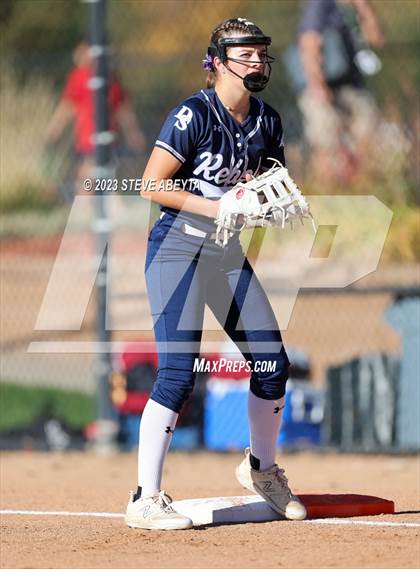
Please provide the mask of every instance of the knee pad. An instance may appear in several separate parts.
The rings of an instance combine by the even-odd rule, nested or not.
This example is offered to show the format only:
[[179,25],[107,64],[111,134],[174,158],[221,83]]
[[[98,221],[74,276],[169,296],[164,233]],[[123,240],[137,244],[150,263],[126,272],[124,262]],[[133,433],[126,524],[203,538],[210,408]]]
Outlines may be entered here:
[[168,370],[163,369],[159,369],[158,376],[154,384],[151,394],[151,398],[155,401],[172,410],[178,413],[181,411],[183,405],[190,395],[193,390],[195,378],[195,373],[191,372],[172,370],[168,374]]
[[284,351],[276,357],[260,359],[255,359],[250,382],[250,388],[253,394],[258,397],[264,399],[272,400],[280,398],[285,395],[286,385],[290,363]]

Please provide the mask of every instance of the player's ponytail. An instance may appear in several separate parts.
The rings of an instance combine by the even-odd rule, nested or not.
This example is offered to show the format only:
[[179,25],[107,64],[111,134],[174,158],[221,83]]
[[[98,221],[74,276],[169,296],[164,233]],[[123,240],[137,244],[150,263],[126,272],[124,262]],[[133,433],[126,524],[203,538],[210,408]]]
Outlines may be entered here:
[[214,72],[208,72],[206,79],[206,89],[211,89],[215,87],[216,81],[216,76]]

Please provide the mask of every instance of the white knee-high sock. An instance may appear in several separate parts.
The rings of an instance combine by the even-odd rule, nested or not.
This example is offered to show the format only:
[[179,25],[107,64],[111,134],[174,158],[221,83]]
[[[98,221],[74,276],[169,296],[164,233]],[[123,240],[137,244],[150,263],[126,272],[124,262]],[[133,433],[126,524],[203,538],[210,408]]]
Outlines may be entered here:
[[250,432],[250,446],[252,456],[259,460],[259,469],[264,470],[270,468],[275,464],[275,460],[278,436],[280,428],[282,415],[282,410],[284,406],[284,397],[276,400],[267,400],[256,397],[250,390],[248,400],[248,413]]
[[172,439],[172,435],[178,418],[178,414],[149,398],[142,415],[140,424],[139,439],[138,466],[138,485],[142,488],[141,497],[145,497],[157,491],[161,491],[161,482],[164,462]]

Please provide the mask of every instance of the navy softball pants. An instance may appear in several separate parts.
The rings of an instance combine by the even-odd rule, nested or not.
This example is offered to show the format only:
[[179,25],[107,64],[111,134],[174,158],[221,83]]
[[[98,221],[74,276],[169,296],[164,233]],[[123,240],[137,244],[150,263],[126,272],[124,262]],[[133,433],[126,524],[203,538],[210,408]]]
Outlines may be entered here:
[[[224,249],[215,244],[210,238],[187,235],[182,231],[182,219],[166,214],[158,220],[149,235],[146,259],[146,282],[153,321],[158,355],[158,373],[151,395],[152,399],[178,413],[194,387],[194,362],[199,356],[205,305],[207,304],[223,328],[252,366],[250,389],[258,397],[271,400],[284,396],[289,364],[275,317],[267,297],[250,264],[243,253],[238,237],[234,236]],[[268,372],[257,371],[268,367],[260,364],[264,361],[273,362]]]

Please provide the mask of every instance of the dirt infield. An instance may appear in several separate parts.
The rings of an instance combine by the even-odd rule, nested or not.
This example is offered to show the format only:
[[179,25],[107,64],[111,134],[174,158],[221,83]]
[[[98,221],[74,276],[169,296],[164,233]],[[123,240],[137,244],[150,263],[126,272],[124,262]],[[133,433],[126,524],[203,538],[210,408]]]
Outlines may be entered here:
[[[356,518],[352,520],[387,521],[398,525],[319,525],[311,523],[278,521],[274,522],[203,526],[184,532],[151,532],[126,528],[121,518],[11,515],[1,515],[1,569],[154,568],[294,568],[344,567],[349,568],[418,568],[420,564],[420,528],[402,524],[420,522],[420,463],[417,457],[341,455],[303,453],[283,456],[280,462],[286,469],[295,491],[325,493],[364,493],[395,500],[396,514]],[[25,510],[122,513],[125,508],[127,491],[134,486],[136,474],[136,454],[126,454],[110,457],[99,457],[88,454],[41,454],[28,452],[3,454],[1,462],[1,509]],[[235,482],[233,470],[240,457],[236,454],[184,453],[170,453],[165,472],[165,489],[176,499],[247,494]]]

